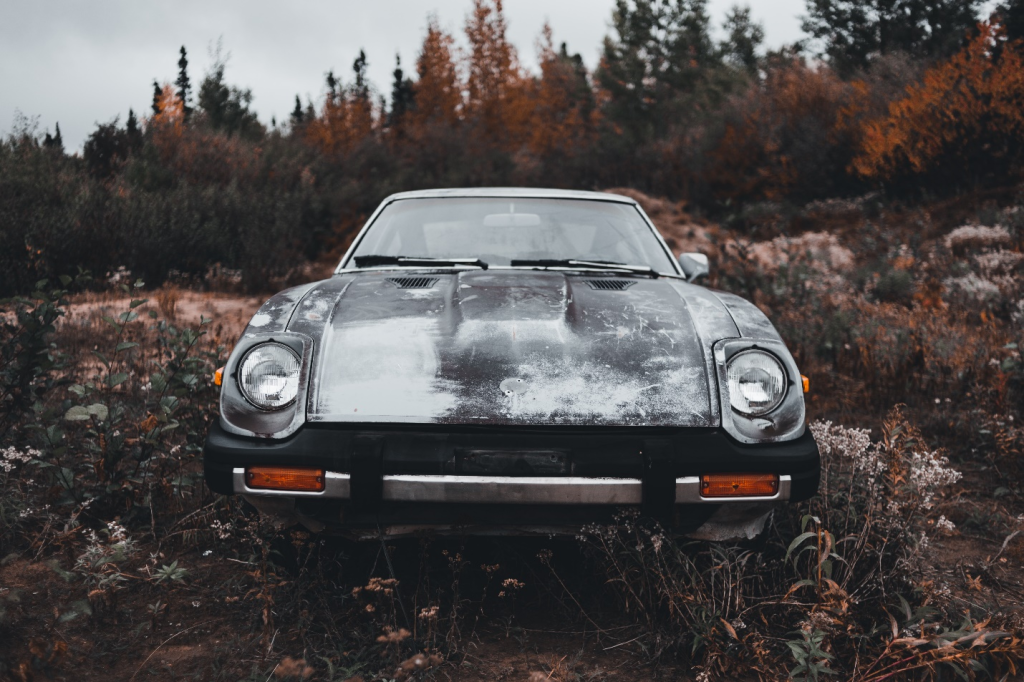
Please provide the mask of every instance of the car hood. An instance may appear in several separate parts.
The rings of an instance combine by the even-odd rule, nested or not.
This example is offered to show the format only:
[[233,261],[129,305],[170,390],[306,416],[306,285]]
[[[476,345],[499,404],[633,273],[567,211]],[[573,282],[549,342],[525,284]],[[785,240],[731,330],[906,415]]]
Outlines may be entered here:
[[[275,297],[253,319],[248,332],[284,329],[305,334],[314,340],[306,421],[537,425],[544,424],[713,427],[721,420],[711,346],[716,340],[740,335],[727,307],[713,292],[681,281],[542,271],[492,269],[488,271],[364,271],[346,274]],[[401,281],[426,277],[429,283]]]

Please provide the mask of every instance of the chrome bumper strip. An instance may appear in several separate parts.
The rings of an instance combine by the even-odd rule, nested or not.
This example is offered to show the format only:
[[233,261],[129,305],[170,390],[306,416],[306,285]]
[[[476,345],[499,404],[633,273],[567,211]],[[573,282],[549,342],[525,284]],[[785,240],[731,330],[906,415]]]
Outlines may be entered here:
[[524,504],[595,504],[628,505],[641,504],[641,479],[617,478],[468,476],[445,476],[395,475],[383,477],[383,499],[390,501]]
[[[382,499],[386,501],[479,504],[577,504],[638,505],[642,503],[642,481],[633,478],[539,477],[432,475],[385,475],[383,479]],[[234,490],[236,494],[278,497],[350,499],[350,475],[345,473],[325,472],[325,490],[316,492],[252,489],[245,484],[245,468],[233,468]],[[711,504],[782,501],[790,498],[791,477],[783,474],[780,478],[778,493],[770,497],[705,498],[700,495],[700,478],[696,476],[676,478],[675,504]]]

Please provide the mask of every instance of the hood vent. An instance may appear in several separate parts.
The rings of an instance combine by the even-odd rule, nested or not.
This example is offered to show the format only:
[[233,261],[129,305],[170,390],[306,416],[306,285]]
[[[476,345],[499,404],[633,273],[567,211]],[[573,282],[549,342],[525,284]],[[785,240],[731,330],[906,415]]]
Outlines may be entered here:
[[434,284],[439,280],[435,277],[396,277],[392,278],[387,278],[387,281],[395,285],[400,289],[427,289],[432,288]]
[[605,278],[601,279],[588,279],[583,281],[595,290],[618,291],[624,291],[637,282],[632,280]]

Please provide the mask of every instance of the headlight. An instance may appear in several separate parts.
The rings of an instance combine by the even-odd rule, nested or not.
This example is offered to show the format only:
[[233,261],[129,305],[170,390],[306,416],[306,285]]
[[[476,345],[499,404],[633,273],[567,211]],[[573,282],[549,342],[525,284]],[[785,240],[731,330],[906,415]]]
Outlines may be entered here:
[[286,346],[276,343],[266,343],[250,350],[242,360],[238,373],[238,381],[240,389],[246,399],[259,408],[271,410],[286,407],[296,399],[298,388],[300,360],[296,353]]
[[727,373],[730,403],[735,412],[748,416],[758,416],[766,414],[776,408],[784,399],[788,386],[786,375],[782,364],[772,354],[759,350],[747,350],[734,355],[727,363]]

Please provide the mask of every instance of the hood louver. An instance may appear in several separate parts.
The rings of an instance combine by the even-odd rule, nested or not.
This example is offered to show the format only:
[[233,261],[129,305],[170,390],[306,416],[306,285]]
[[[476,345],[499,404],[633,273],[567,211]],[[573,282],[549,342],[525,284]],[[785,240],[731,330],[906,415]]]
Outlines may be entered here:
[[601,279],[592,279],[584,280],[592,289],[610,291],[624,291],[637,282],[631,280],[603,278]]
[[400,289],[427,289],[432,288],[434,284],[439,280],[435,277],[396,277],[392,278],[387,278],[387,281],[395,285]]

